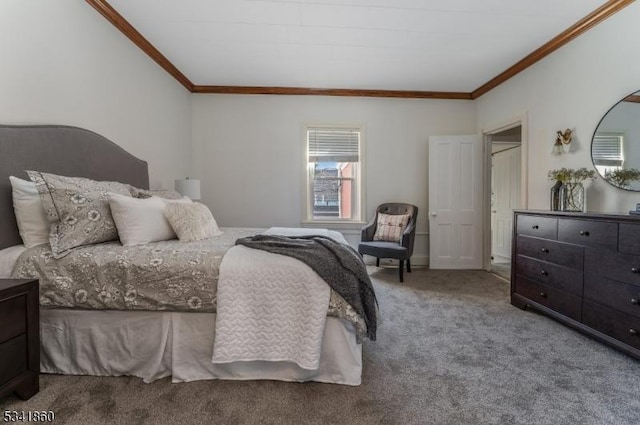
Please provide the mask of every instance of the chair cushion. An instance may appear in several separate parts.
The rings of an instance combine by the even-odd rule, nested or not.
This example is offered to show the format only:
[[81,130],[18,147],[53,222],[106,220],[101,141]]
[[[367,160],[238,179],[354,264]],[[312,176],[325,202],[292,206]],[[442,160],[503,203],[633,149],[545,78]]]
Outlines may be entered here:
[[408,223],[411,216],[410,214],[403,214],[393,215],[381,213],[378,213],[377,226],[373,239],[375,241],[381,241],[400,242],[402,234]]
[[372,241],[370,242],[361,242],[358,247],[358,252],[361,254],[365,254],[380,258],[390,258],[402,260],[409,258],[408,249],[394,242],[378,241]]

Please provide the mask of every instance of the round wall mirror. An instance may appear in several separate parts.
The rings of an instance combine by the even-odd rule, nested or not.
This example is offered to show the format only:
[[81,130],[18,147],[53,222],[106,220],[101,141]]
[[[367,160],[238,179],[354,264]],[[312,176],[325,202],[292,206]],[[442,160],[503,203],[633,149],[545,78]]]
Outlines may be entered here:
[[591,148],[592,161],[597,171],[604,180],[616,187],[632,191],[640,191],[640,91],[627,96],[617,103],[603,116],[594,133]]

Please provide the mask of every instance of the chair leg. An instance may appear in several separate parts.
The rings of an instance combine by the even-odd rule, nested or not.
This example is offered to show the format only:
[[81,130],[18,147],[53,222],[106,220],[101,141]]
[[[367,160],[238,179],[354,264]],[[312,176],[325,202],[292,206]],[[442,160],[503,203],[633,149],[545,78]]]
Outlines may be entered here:
[[380,258],[376,258],[376,267],[379,267],[380,265]]
[[410,273],[411,273],[411,270],[410,259],[407,259],[407,272]]
[[400,260],[399,269],[399,277],[401,284],[403,281],[403,276],[404,264],[404,260]]

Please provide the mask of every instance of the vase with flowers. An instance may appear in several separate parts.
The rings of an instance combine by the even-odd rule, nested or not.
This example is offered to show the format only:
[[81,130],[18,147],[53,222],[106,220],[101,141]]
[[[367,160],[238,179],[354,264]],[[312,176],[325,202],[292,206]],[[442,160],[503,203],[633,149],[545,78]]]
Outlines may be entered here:
[[586,192],[583,184],[585,180],[595,178],[595,171],[583,167],[579,169],[572,169],[564,168],[548,171],[548,178],[557,182],[554,186],[557,191],[557,199],[554,199],[554,192],[552,187],[552,192],[551,209],[563,211],[586,211]]

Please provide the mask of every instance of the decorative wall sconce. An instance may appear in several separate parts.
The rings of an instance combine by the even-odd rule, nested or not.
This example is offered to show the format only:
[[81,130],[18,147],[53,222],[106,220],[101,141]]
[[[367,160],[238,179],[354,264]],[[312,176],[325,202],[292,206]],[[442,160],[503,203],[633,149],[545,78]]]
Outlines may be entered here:
[[557,136],[551,153],[555,156],[559,156],[563,153],[568,153],[570,149],[570,145],[572,140],[572,130],[567,128],[564,132],[561,131],[557,131]]

